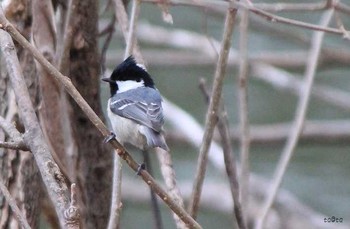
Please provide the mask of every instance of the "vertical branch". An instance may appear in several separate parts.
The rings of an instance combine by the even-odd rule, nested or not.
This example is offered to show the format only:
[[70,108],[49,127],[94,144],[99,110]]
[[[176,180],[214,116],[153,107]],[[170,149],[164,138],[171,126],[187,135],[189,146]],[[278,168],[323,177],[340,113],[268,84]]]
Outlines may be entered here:
[[125,59],[134,52],[133,51],[133,50],[135,42],[135,37],[136,23],[139,15],[140,9],[140,4],[141,4],[140,0],[133,0],[132,6],[130,23],[127,40],[126,45],[125,53],[124,58]]
[[[248,108],[248,94],[247,89],[248,85],[247,72],[248,68],[247,63],[247,45],[248,39],[247,35],[248,23],[248,10],[243,9],[241,14],[239,46],[240,55],[239,67],[238,90],[238,108],[239,112],[240,134],[240,154],[241,160],[240,187],[240,195],[244,216],[247,216],[248,201],[249,187],[249,172],[250,168],[249,163],[249,152],[250,140],[249,131]],[[248,219],[244,219],[245,221]]]
[[76,16],[77,4],[77,0],[72,0],[68,1],[68,6],[66,20],[64,21],[63,36],[59,38],[61,40],[57,40],[56,61],[58,68],[58,70],[64,74],[68,73],[69,63],[69,55],[72,44],[73,38],[73,33],[74,35],[76,25],[74,25],[74,19]]
[[121,199],[121,194],[122,174],[122,164],[119,157],[117,151],[114,155],[113,174],[112,194],[111,203],[110,216],[108,224],[107,229],[117,229],[120,222],[120,214],[122,206]]
[[31,229],[31,228],[28,223],[26,218],[18,207],[15,200],[12,197],[10,193],[6,187],[1,178],[0,183],[0,190],[6,199],[12,210],[15,214],[19,221],[21,225],[24,229]]
[[[321,48],[322,41],[324,36],[324,32],[318,31],[320,32],[314,32],[311,45],[308,61],[305,73],[305,82],[299,98],[297,109],[296,111],[294,123],[284,149],[283,149],[280,160],[277,166],[275,171],[273,180],[270,187],[267,198],[263,206],[261,214],[258,217],[255,227],[257,229],[262,229],[264,225],[265,220],[270,209],[273,203],[279,188],[288,165],[298,142],[299,136],[302,130],[306,115],[309,100],[315,75],[318,60]],[[325,12],[322,16],[321,20],[320,25],[324,26],[328,25],[333,15],[334,9],[330,9]]]
[[[50,150],[55,160],[63,171],[65,171],[64,167],[65,163],[61,163],[61,160],[65,154],[65,144],[63,130],[63,126],[61,120],[62,114],[61,116],[62,110],[60,106],[60,100],[62,88],[55,80],[50,77],[48,72],[36,61],[37,75],[39,82],[39,88],[41,96],[41,105],[39,108],[39,119],[45,137],[48,141],[50,148]],[[52,63],[54,63],[54,59],[57,41],[56,27],[54,21],[53,7],[50,1],[33,0],[32,5],[33,17],[31,39],[32,37],[32,44]]]
[[[118,22],[119,25],[123,34],[124,39],[127,44],[128,42],[128,38],[130,34],[128,33],[129,23],[128,17],[123,3],[122,0],[114,0],[115,10],[115,12]],[[133,50],[132,50],[138,63],[144,64],[144,61],[138,46],[137,44],[137,40],[135,39],[134,38]],[[128,51],[129,54],[132,54],[130,53],[132,52]],[[128,49],[124,50],[127,51]]]
[[[156,150],[160,167],[161,172],[164,178],[167,189],[170,196],[182,207],[184,207],[183,199],[182,199],[180,191],[176,183],[176,178],[170,153],[158,148]],[[173,215],[176,225],[178,229],[184,229],[188,228],[184,222],[182,221],[180,217],[173,213]]]
[[208,156],[208,152],[211,142],[215,125],[216,125],[218,108],[221,98],[222,87],[223,81],[225,74],[228,56],[230,50],[230,46],[237,9],[230,6],[227,11],[226,16],[224,27],[223,39],[219,56],[216,67],[213,86],[210,103],[207,112],[205,126],[205,130],[202,141],[202,144],[200,148],[195,178],[191,196],[189,204],[189,212],[192,217],[196,218],[198,210],[202,187],[205,175]]

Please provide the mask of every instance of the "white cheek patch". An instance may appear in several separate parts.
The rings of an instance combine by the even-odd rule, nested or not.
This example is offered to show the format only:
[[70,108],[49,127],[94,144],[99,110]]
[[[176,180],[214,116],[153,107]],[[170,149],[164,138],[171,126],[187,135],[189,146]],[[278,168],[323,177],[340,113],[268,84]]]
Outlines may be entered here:
[[118,86],[118,91],[119,93],[127,91],[133,89],[135,89],[140,87],[144,87],[144,81],[142,80],[139,82],[137,82],[132,80],[129,80],[125,81],[116,81],[116,82]]

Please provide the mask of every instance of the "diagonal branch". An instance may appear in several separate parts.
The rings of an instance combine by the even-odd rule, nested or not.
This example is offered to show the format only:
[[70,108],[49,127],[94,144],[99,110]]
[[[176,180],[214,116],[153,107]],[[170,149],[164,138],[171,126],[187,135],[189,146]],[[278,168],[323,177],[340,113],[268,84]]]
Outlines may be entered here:
[[[284,149],[283,149],[280,160],[275,171],[274,177],[266,201],[263,205],[262,211],[258,218],[256,222],[255,229],[262,229],[264,225],[265,220],[270,209],[275,199],[278,190],[281,184],[284,175],[298,141],[303,128],[313,83],[317,67],[317,63],[319,55],[321,48],[322,41],[324,36],[324,32],[314,32],[313,38],[309,56],[308,63],[305,74],[305,80],[303,90],[300,94],[300,96],[295,116],[294,124]],[[321,20],[321,25],[324,26],[328,25],[332,17],[334,10],[332,9],[325,12]]]
[[225,75],[226,68],[228,56],[230,48],[232,34],[237,11],[238,10],[230,6],[227,11],[225,22],[224,29],[223,39],[214,77],[214,81],[213,86],[211,97],[206,117],[205,130],[202,141],[202,144],[200,148],[196,172],[192,193],[190,200],[188,209],[190,214],[195,218],[197,216],[202,187],[205,175],[207,162],[208,158],[208,152],[212,139],[214,128],[216,124],[217,118],[216,120],[219,105],[221,98],[222,86]]
[[125,59],[130,55],[134,52],[133,51],[135,44],[136,23],[140,12],[140,0],[134,0],[132,3],[131,17],[130,22],[127,39],[126,40],[126,46],[124,58]]
[[[43,67],[53,77],[63,86],[94,125],[101,133],[105,137],[110,136],[110,132],[101,120],[92,109],[76,89],[69,78],[63,75],[51,64],[47,61],[43,55],[24,38],[6,18],[1,7],[0,8],[0,28],[7,31],[18,43],[31,52],[34,57]],[[191,228],[202,228],[199,224],[182,208],[170,197],[147,171],[142,170],[140,174],[142,178],[163,201]],[[119,155],[129,166],[133,170],[137,173],[139,165],[123,147],[117,140],[114,139],[109,142],[115,149],[119,149]],[[62,200],[59,203],[55,202],[56,206],[61,208]],[[65,206],[68,202],[66,196],[60,196],[65,198],[64,199]],[[54,165],[53,161],[47,164]],[[35,133],[41,133],[37,129]],[[31,144],[33,140],[28,139]],[[50,194],[54,190],[49,190]],[[58,207],[57,212],[61,212],[59,209]],[[52,158],[49,154],[47,157]],[[34,146],[40,146],[40,144]],[[56,197],[51,199],[57,199]]]
[[4,196],[11,208],[14,213],[18,219],[19,222],[22,227],[22,228],[27,229],[31,229],[31,228],[25,216],[21,211],[17,205],[15,200],[11,195],[9,191],[1,179],[0,181],[0,190]]
[[249,196],[249,172],[250,168],[249,161],[250,135],[249,131],[248,108],[248,62],[247,58],[248,28],[248,11],[244,9],[241,13],[240,32],[239,46],[240,52],[239,70],[238,83],[238,99],[239,121],[239,126],[241,135],[240,140],[240,155],[241,161],[240,182],[240,194],[241,202],[243,209],[244,216],[246,217]]
[[108,224],[107,229],[114,229],[119,228],[120,219],[120,215],[122,207],[121,198],[121,193],[122,173],[122,164],[119,157],[116,152],[114,155],[113,173],[112,192],[110,215]]

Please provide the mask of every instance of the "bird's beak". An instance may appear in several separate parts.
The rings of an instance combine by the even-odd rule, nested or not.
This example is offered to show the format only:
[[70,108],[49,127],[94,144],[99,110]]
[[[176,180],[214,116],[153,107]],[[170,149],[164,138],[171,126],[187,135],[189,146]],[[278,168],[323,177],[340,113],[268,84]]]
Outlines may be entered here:
[[103,81],[111,83],[115,83],[115,81],[114,81],[109,78],[102,78],[102,82]]

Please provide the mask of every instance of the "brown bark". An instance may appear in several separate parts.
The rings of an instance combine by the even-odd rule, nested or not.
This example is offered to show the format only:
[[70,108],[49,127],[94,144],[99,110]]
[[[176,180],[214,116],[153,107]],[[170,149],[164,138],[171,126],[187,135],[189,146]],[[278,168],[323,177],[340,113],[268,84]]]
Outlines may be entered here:
[[[70,99],[73,111],[70,115],[74,134],[78,147],[77,155],[76,174],[80,174],[74,178],[79,188],[80,205],[83,222],[83,228],[105,228],[108,221],[111,190],[112,151],[102,143],[102,137],[75,102]],[[76,15],[74,24],[80,25],[76,30],[70,55],[70,74],[73,83],[99,117],[104,118],[100,104],[99,83],[99,73],[100,65],[98,55],[97,38],[98,2],[93,0],[81,1],[77,4]]]
[[[38,169],[31,153],[19,150],[1,149],[0,150],[0,170],[1,178],[10,191],[12,196],[16,201],[18,206],[26,217],[28,222],[32,228],[37,228],[40,212],[39,204],[41,192],[41,182]],[[13,113],[14,109],[14,97],[9,96],[10,92],[10,87],[4,64],[1,66],[0,83],[0,115],[10,121],[14,123],[19,130],[23,132],[22,125],[18,118],[17,112]],[[38,95],[37,78],[35,77],[36,71],[33,57],[25,50],[19,47],[18,52],[19,59],[24,73],[26,75],[25,80],[28,87],[31,99],[34,105],[38,106]],[[30,25],[27,23],[30,19],[30,15],[28,10],[26,1],[12,1],[6,12],[7,16],[17,25],[24,35],[28,37]],[[8,204],[0,192],[0,228],[19,228],[20,226],[16,217],[13,213]],[[0,128],[0,140],[8,139]]]

